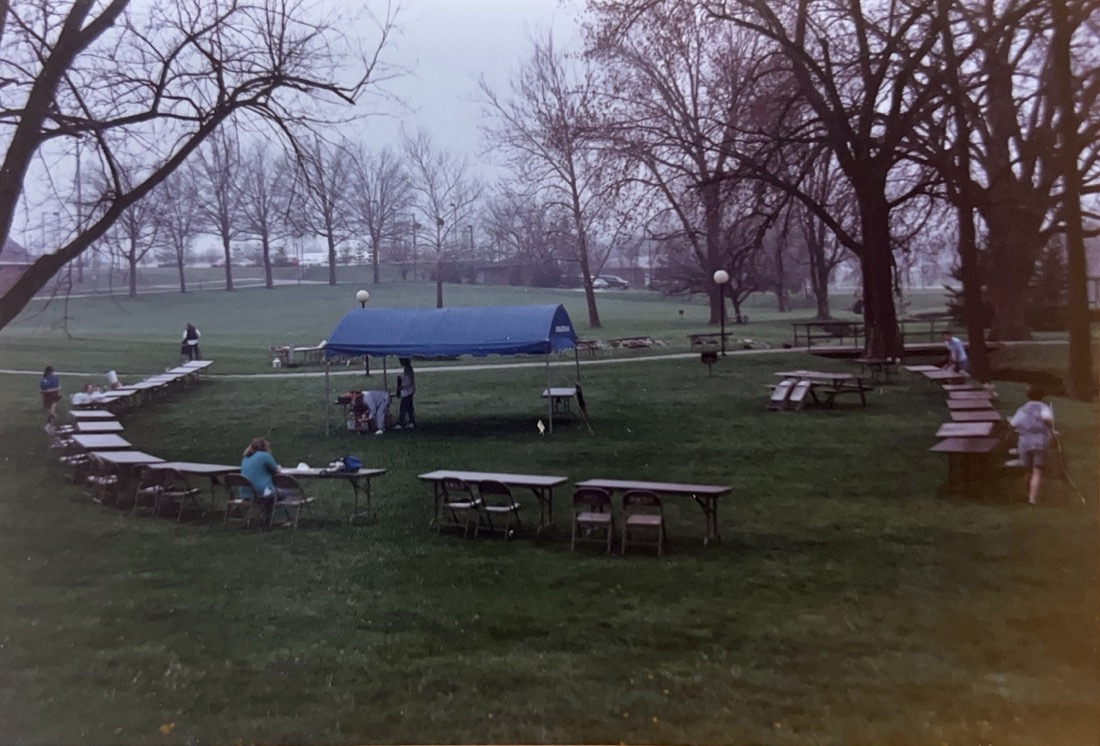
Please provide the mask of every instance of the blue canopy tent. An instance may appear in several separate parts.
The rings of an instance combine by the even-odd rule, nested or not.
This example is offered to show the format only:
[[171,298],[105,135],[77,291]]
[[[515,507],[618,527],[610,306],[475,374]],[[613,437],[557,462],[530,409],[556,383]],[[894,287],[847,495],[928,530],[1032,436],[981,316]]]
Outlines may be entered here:
[[[542,355],[546,356],[547,384],[549,389],[549,353],[574,348],[578,381],[580,377],[575,330],[563,305],[517,306],[460,307],[439,309],[404,308],[362,308],[349,311],[339,322],[327,340],[325,347],[326,359],[340,355],[382,356],[384,366],[387,355],[422,359],[498,355]],[[553,402],[548,396],[548,410],[551,433],[553,428]],[[326,364],[326,399],[329,394]]]

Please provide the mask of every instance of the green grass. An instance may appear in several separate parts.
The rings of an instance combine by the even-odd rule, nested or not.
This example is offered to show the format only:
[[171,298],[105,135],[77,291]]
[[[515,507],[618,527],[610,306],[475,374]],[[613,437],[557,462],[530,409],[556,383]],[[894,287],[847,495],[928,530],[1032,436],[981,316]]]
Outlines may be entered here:
[[[389,471],[376,482],[377,525],[350,527],[337,520],[351,509],[347,485],[309,483],[322,520],[298,531],[248,532],[218,524],[133,518],[93,505],[57,471],[46,448],[32,377],[6,377],[0,405],[0,743],[689,742],[783,744],[1094,744],[1098,736],[1095,407],[1058,399],[1056,409],[1074,480],[1090,505],[1037,510],[934,498],[946,464],[927,450],[946,411],[941,396],[923,383],[886,387],[871,396],[868,407],[780,414],[764,411],[765,385],[785,366],[847,369],[845,363],[796,354],[728,358],[713,373],[691,359],[586,367],[584,382],[596,436],[574,423],[540,438],[542,368],[421,373],[417,431],[365,437],[339,431],[325,439],[322,382],[317,378],[212,380],[124,419],[127,439],[170,459],[235,462],[250,436],[269,434],[280,462],[320,464],[348,452]],[[445,467],[729,483],[735,492],[720,504],[722,543],[702,547],[703,516],[692,503],[668,500],[671,548],[663,560],[639,553],[622,558],[568,551],[567,488],[558,492],[555,529],[538,540],[466,540],[429,531],[431,492],[415,475]],[[348,287],[151,297],[119,309],[103,300],[73,301],[80,340],[72,343],[25,320],[0,337],[3,366],[36,369],[55,360],[74,370],[153,370],[170,361],[184,320],[199,324],[217,372],[248,369],[280,328],[304,334],[347,308]],[[608,335],[677,332],[679,305],[639,292],[606,301]],[[1003,384],[1006,411],[1023,400],[1020,385]],[[523,291],[499,289],[490,300],[522,303]],[[450,299],[478,302],[475,289],[455,288]],[[336,387],[378,380],[338,378]],[[536,505],[523,495],[528,523]]]

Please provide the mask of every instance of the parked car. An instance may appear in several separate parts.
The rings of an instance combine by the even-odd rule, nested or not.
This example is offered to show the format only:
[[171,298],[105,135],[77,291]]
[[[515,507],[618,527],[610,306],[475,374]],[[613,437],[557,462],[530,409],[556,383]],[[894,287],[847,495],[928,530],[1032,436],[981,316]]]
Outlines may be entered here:
[[604,279],[600,277],[592,279],[592,289],[606,289],[610,287],[609,283]]
[[620,277],[613,275],[599,275],[594,282],[594,283],[602,280],[605,282],[607,287],[622,289],[629,289],[630,283],[626,280]]

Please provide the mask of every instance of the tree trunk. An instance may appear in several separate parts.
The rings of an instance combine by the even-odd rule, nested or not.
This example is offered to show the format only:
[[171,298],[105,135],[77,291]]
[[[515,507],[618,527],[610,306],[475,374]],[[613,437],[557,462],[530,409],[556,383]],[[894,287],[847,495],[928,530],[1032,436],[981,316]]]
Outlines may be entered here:
[[135,255],[135,249],[131,246],[131,250],[127,257],[129,268],[128,276],[129,293],[129,297],[133,298],[137,296],[137,259]]
[[573,218],[578,237],[578,257],[580,261],[587,306],[589,329],[601,328],[601,323],[592,283],[593,279],[589,262],[587,239],[582,212],[580,206],[579,197],[574,193],[574,200]]
[[378,240],[372,236],[372,256],[373,284],[380,284],[380,268],[379,259]]
[[904,351],[904,347],[897,321],[893,290],[894,277],[889,222],[889,211],[884,189],[876,191],[872,186],[867,193],[859,194],[862,235],[862,248],[860,254],[860,263],[863,282],[865,330],[865,353],[867,357],[884,359],[901,358]]
[[1070,338],[1069,359],[1070,389],[1074,398],[1084,401],[1092,401],[1094,390],[1092,363],[1090,312],[1088,306],[1087,271],[1080,200],[1082,181],[1078,160],[1078,128],[1073,89],[1074,81],[1070,55],[1073,31],[1069,22],[1065,0],[1055,0],[1052,4],[1054,25],[1053,62],[1056,85],[1056,105],[1059,110],[1059,158],[1064,187],[1062,214],[1065,225],[1068,264],[1067,321]]
[[437,264],[436,271],[436,307],[440,309],[443,308],[443,269],[442,262]]
[[273,275],[270,256],[270,236],[266,229],[261,231],[262,253],[262,258],[265,274],[265,289],[273,289]]
[[328,250],[329,268],[329,283],[331,287],[337,285],[336,266],[337,257],[336,256],[336,247],[331,230],[326,236]]
[[724,266],[722,251],[722,211],[721,196],[717,182],[702,186],[701,194],[704,210],[705,242],[706,260],[703,268],[706,274],[704,281],[708,287],[708,298],[710,309],[709,325],[717,325],[721,323],[723,308],[723,288],[713,282],[713,274]]
[[984,384],[992,380],[990,366],[985,343],[985,314],[983,310],[982,279],[979,267],[974,216],[974,210],[968,205],[960,205],[957,210],[959,225],[958,251],[960,259],[960,275],[963,291],[963,314],[969,341],[969,359],[974,377]]
[[185,268],[183,259],[179,258],[177,262],[178,274],[179,274],[180,292],[184,295],[187,291],[185,273]]
[[224,260],[224,265],[226,277],[226,291],[234,291],[232,272],[232,268],[231,247],[228,233],[223,232],[221,236],[222,240]]

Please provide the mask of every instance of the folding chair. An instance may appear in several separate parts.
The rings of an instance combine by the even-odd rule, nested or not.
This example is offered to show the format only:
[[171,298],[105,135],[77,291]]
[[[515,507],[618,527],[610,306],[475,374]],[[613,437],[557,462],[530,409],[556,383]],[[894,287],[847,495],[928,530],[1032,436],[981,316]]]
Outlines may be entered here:
[[[506,538],[510,538],[514,533],[512,526],[521,527],[519,512],[519,504],[514,499],[508,486],[498,481],[486,480],[478,483],[478,493],[482,501],[482,509],[487,526],[490,531],[501,531]],[[493,516],[503,516],[504,521],[503,525],[494,524]]]
[[273,483],[278,495],[273,503],[268,522],[269,527],[274,525],[276,512],[285,510],[293,528],[297,529],[302,508],[307,508],[313,499],[305,495],[297,479],[289,475],[277,473],[273,477]]
[[229,494],[225,508],[224,523],[228,524],[231,520],[244,522],[246,528],[250,526],[253,511],[257,508],[257,504],[253,497],[253,491],[251,483],[247,478],[240,474],[229,474],[224,477],[224,484]]
[[607,491],[596,488],[579,488],[573,494],[573,514],[571,542],[571,552],[578,542],[594,542],[604,544],[606,553],[610,554],[614,529],[611,498]]
[[[665,535],[665,527],[662,502],[656,493],[646,490],[629,490],[624,493],[622,498],[623,514],[621,553],[625,555],[628,543],[635,545],[656,545],[658,558],[662,555]],[[636,533],[655,531],[656,540],[637,540]],[[630,542],[631,530],[635,531],[635,540]]]
[[113,468],[107,463],[93,454],[89,454],[86,466],[87,470],[84,480],[85,485],[89,488],[93,502],[102,504],[110,497],[117,497],[119,479]]
[[437,521],[437,532],[446,527],[463,529],[463,536],[467,536],[472,519],[475,538],[481,519],[481,499],[475,496],[469,486],[461,479],[447,478],[441,481],[442,499],[442,510]]
[[137,515],[139,510],[148,510],[154,517],[158,513],[160,495],[163,490],[163,484],[166,473],[162,470],[156,470],[144,467],[139,470],[139,479],[134,494],[134,499],[130,515]]
[[159,515],[162,504],[178,504],[177,521],[181,523],[184,510],[189,504],[201,513],[205,512],[204,507],[198,502],[197,497],[201,490],[191,486],[184,474],[177,470],[164,470],[161,490],[156,503],[155,513]]
[[790,380],[783,380],[772,389],[772,393],[765,407],[770,410],[780,410],[785,408],[787,399],[791,392],[794,382]]

